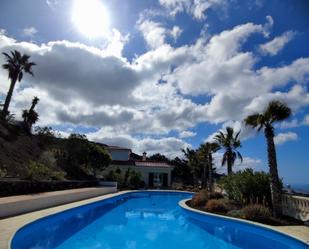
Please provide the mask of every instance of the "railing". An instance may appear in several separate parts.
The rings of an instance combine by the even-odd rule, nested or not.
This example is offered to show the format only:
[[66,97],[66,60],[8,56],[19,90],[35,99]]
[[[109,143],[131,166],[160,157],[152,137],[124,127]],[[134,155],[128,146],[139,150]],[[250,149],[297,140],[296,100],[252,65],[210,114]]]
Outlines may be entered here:
[[283,194],[282,199],[283,214],[297,219],[303,221],[309,221],[309,198],[307,197],[298,196],[294,195]]

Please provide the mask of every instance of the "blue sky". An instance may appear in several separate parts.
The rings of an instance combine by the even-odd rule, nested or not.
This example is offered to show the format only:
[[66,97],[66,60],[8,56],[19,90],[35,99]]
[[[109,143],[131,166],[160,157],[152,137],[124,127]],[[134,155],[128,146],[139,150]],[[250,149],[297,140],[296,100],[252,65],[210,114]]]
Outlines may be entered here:
[[[309,59],[309,1],[223,0],[113,0],[109,1],[97,0],[86,1],[90,4],[99,4],[104,7],[100,15],[108,16],[108,25],[99,26],[98,37],[87,35],[76,22],[72,20],[73,10],[80,0],[27,0],[3,0],[0,4],[0,52],[17,49],[29,54],[37,64],[34,78],[27,76],[16,88],[11,109],[18,117],[22,109],[29,106],[33,95],[40,98],[38,109],[40,116],[39,125],[48,125],[61,132],[64,137],[71,132],[85,133],[89,139],[113,145],[129,147],[138,153],[146,151],[150,154],[159,152],[172,157],[181,155],[181,149],[187,147],[196,148],[220,129],[230,125],[236,130],[242,129],[241,137],[243,146],[240,150],[245,158],[243,165],[236,165],[235,169],[251,167],[257,170],[267,170],[266,146],[264,137],[243,125],[242,121],[245,116],[264,109],[268,102],[275,99],[283,101],[293,109],[293,116],[284,123],[276,125],[276,141],[280,175],[286,183],[308,183],[309,169],[307,156],[309,143],[309,95],[308,91]],[[0,100],[4,99],[8,86],[6,71],[0,70]],[[215,160],[218,164],[222,154],[218,153]],[[91,13],[86,20],[91,20],[96,13]],[[82,10],[87,13],[88,5]],[[221,172],[226,170],[218,166]]]

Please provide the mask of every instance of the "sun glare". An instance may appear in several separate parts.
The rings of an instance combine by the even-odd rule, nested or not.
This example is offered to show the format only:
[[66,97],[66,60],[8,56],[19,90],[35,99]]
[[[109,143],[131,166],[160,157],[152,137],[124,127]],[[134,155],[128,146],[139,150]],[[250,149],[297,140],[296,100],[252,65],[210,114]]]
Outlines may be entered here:
[[109,20],[107,12],[103,4],[98,0],[74,0],[73,4],[72,15],[72,20],[77,29],[86,36],[90,38],[104,37],[108,32]]

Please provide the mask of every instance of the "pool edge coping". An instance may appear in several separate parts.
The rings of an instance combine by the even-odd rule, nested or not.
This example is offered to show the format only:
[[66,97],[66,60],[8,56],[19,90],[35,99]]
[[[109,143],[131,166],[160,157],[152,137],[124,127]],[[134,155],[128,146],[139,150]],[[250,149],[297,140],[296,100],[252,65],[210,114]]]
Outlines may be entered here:
[[301,242],[308,246],[309,246],[309,240],[307,241],[302,238],[299,237],[277,229],[276,228],[275,226],[268,225],[257,222],[247,220],[218,214],[216,214],[200,210],[193,208],[187,205],[186,202],[192,199],[185,199],[178,202],[178,205],[185,210],[205,215],[222,219],[234,221],[247,224],[273,231],[274,232],[278,233]]

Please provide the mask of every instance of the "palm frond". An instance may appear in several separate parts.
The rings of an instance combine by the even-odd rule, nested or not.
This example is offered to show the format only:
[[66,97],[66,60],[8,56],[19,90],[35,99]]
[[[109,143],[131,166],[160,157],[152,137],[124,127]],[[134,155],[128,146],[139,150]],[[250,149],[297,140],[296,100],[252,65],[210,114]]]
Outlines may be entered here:
[[292,113],[291,109],[284,103],[279,101],[271,101],[267,107],[265,111],[265,116],[269,117],[269,122],[272,123],[277,121],[281,121],[286,119],[290,117]]
[[224,166],[226,164],[228,157],[227,153],[226,151],[223,155],[222,159],[221,166]]
[[253,114],[248,116],[244,119],[245,125],[249,126],[253,126],[251,127],[255,128],[261,124],[259,124],[260,118],[260,114],[256,113],[257,114]]
[[243,162],[243,158],[241,154],[239,154],[241,153],[237,151],[237,155],[238,157],[241,161],[242,162]]

